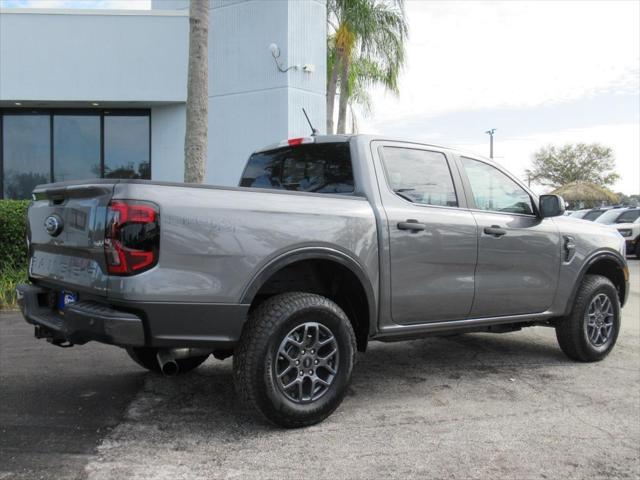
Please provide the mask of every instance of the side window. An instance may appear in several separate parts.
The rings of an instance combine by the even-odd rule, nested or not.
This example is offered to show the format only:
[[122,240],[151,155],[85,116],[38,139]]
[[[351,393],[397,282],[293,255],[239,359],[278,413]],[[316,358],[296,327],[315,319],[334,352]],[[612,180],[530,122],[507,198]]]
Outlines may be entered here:
[[468,177],[477,208],[482,210],[533,215],[532,201],[528,193],[515,182],[496,168],[483,162],[468,158],[462,157],[462,163]]
[[398,147],[383,147],[382,158],[388,182],[393,192],[405,199],[418,204],[441,206],[457,207],[458,203],[451,175],[445,155],[441,153],[423,150]]

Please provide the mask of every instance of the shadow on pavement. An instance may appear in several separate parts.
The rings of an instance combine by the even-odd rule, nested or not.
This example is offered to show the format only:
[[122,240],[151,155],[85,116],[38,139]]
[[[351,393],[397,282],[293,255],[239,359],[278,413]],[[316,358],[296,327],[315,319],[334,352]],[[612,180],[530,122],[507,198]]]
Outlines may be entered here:
[[[420,390],[451,388],[449,384],[456,383],[458,389],[465,390],[465,382],[475,389],[484,377],[503,377],[507,379],[537,370],[542,380],[548,380],[550,375],[541,371],[548,367],[575,363],[565,357],[555,342],[555,334],[551,328],[544,336],[530,335],[525,338],[517,338],[521,332],[505,334],[467,334],[386,344],[374,342],[365,354],[360,354],[347,397],[366,397],[369,404],[392,394],[401,402],[403,391],[415,390],[416,384],[422,383]],[[190,433],[217,431],[233,437],[273,430],[272,426],[242,407],[234,391],[230,358],[222,362],[210,358],[200,369],[185,375],[169,378],[149,373],[143,394],[130,412],[131,420],[147,422],[156,418],[159,430],[176,421],[190,426]]]

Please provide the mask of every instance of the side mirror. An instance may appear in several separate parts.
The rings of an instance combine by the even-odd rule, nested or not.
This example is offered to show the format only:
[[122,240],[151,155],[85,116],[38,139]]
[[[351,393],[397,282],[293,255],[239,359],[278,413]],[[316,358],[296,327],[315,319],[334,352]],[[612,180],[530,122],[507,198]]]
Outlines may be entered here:
[[565,201],[561,196],[557,195],[541,195],[539,198],[539,210],[541,218],[560,216],[564,215],[565,209]]

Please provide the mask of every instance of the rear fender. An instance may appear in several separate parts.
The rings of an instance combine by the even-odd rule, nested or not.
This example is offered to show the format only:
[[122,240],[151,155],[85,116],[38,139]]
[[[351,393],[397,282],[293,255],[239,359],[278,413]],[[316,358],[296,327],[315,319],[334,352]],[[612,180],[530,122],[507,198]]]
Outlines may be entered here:
[[359,280],[366,294],[369,313],[369,332],[370,336],[377,332],[377,303],[373,288],[365,270],[358,261],[349,255],[339,250],[326,247],[305,247],[284,253],[273,259],[261,268],[245,288],[240,301],[243,304],[250,304],[260,289],[272,276],[285,267],[294,263],[306,260],[328,260],[339,264],[350,270]]

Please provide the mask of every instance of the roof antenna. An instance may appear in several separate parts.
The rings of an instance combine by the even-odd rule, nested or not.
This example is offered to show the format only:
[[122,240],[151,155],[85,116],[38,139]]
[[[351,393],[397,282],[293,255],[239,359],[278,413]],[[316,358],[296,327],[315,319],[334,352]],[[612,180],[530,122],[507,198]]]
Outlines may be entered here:
[[315,128],[313,126],[311,122],[305,109],[306,108],[302,108],[303,112],[310,127],[312,131],[312,132],[311,136],[313,137],[319,135],[319,131]]

